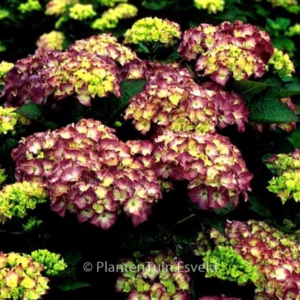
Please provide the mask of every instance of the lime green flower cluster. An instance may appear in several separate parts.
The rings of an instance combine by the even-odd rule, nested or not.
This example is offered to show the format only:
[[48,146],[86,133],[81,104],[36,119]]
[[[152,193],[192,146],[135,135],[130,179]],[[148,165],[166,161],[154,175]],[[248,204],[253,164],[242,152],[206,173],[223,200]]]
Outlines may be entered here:
[[74,4],[78,3],[78,0],[51,0],[47,3],[45,13],[47,15],[57,15],[55,16],[61,15],[67,12],[69,7]]
[[97,13],[94,10],[92,4],[84,4],[76,3],[74,6],[70,7],[69,12],[69,17],[72,19],[79,20],[83,20],[94,17]]
[[300,149],[296,149],[293,153],[287,154],[280,154],[274,155],[266,160],[265,161],[268,167],[272,172],[275,175],[269,182],[268,190],[274,193],[279,197],[280,197],[283,204],[289,199],[293,198],[296,202],[300,202]]
[[121,4],[120,4],[115,7],[108,10],[102,14],[101,18],[96,19],[92,24],[91,27],[94,29],[102,30],[109,29],[117,27],[119,20],[133,17],[137,15],[138,9],[133,5],[125,3]]
[[0,64],[0,84],[4,83],[4,79],[6,75],[11,68],[13,68],[14,64],[12,63],[7,62],[5,61],[1,61]]
[[24,230],[24,231],[29,232],[33,231],[33,230],[41,225],[43,221],[41,220],[39,220],[35,217],[30,217],[26,222],[25,224],[22,224],[22,226]]
[[67,266],[64,260],[65,259],[60,259],[60,254],[53,253],[45,249],[41,249],[43,250],[37,250],[32,252],[30,255],[34,262],[36,262],[42,265],[45,269],[46,274],[52,276],[58,275],[61,272],[67,268]]
[[203,232],[199,232],[197,237],[196,240],[195,245],[196,247],[193,252],[197,256],[202,256],[206,251],[211,250],[210,242],[208,236],[206,236]]
[[10,11],[2,8],[0,8],[0,20],[4,19],[8,17],[9,17],[10,12],[8,12]]
[[33,261],[31,257],[17,253],[10,253],[6,254],[0,252],[0,299],[21,299],[32,300],[41,299],[42,296],[46,294],[49,288],[48,283],[49,279],[40,275],[44,268],[40,263]]
[[21,3],[18,8],[18,11],[19,9],[21,13],[27,13],[29,12],[42,10],[42,7],[38,0],[27,0],[27,2],[25,3]]
[[46,33],[44,34],[39,37],[36,44],[38,48],[41,48],[53,50],[63,50],[63,45],[65,40],[65,36],[64,33],[57,31],[52,31],[48,33]]
[[41,184],[37,182],[30,182],[25,181],[21,182],[17,182],[13,184],[5,185],[0,192],[0,218],[3,224],[7,220],[5,219],[10,219],[15,216],[21,218],[23,218],[26,214],[28,209],[34,210],[38,204],[46,202],[47,192]]
[[208,13],[212,13],[215,14],[224,10],[225,2],[224,0],[194,0],[194,6],[198,9],[204,9],[208,11]]
[[217,246],[213,251],[209,250],[204,253],[203,262],[204,260],[205,265],[214,266],[214,268],[206,268],[206,277],[209,278],[215,277],[223,280],[227,280],[237,282],[240,286],[249,282],[255,283],[255,282],[263,280],[264,277],[257,267],[252,264],[246,260],[240,255],[230,246]]
[[127,0],[98,0],[98,1],[101,5],[109,7],[113,7],[118,3],[126,3],[129,1]]
[[180,28],[179,24],[170,21],[166,19],[164,21],[163,19],[147,17],[139,20],[134,23],[131,29],[127,30],[124,35],[125,38],[124,43],[130,43],[137,44],[141,42],[147,43],[154,42],[159,42],[163,44],[170,45],[174,44],[175,40],[174,38],[180,38],[181,34]]
[[288,28],[288,32],[287,30],[286,34],[288,36],[300,35],[300,23],[298,23]]
[[15,127],[18,121],[19,116],[16,112],[15,114],[15,108],[5,108],[1,106],[0,107],[0,134],[6,134],[10,131],[12,131],[13,134],[15,131]]
[[274,48],[274,52],[268,63],[267,67],[272,67],[273,71],[273,73],[277,74],[281,77],[292,77],[292,73],[296,72],[295,71],[293,62],[290,59],[288,54],[284,54],[280,49]]

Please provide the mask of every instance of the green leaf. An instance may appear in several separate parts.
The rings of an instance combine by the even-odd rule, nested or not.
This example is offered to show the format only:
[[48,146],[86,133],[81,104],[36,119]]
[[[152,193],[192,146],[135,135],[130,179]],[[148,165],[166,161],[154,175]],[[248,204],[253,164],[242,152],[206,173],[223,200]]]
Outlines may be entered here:
[[227,214],[233,210],[232,205],[233,204],[229,203],[224,208],[215,210],[214,211],[217,215],[222,216]]
[[253,122],[262,123],[283,123],[296,122],[298,119],[297,115],[295,115],[293,111],[284,104],[277,100],[268,98],[269,99],[263,99],[261,98],[251,102],[247,105],[251,112],[249,117],[249,121]]
[[263,82],[258,82],[247,80],[240,80],[234,82],[234,86],[235,90],[239,93],[244,97],[248,99],[249,99],[265,90],[269,87],[269,85]]
[[269,210],[262,202],[258,197],[254,196],[250,196],[249,198],[250,206],[251,204],[250,209],[255,212],[261,216],[268,217],[272,216],[271,212]]
[[68,266],[72,265],[76,265],[81,259],[81,254],[77,251],[71,251],[67,253],[66,253],[63,258],[64,258],[64,259]]
[[284,88],[281,89],[279,93],[281,98],[295,96],[297,95],[300,95],[300,84],[295,83],[292,83],[284,85]]
[[127,81],[122,81],[121,83],[122,97],[120,98],[120,102],[127,105],[128,101],[135,95],[141,91],[144,87],[146,83],[146,81],[144,80],[131,80]]
[[292,144],[295,148],[295,149],[300,148],[300,128],[299,128],[295,130],[289,135],[288,139]]
[[55,287],[64,291],[72,291],[77,289],[86,287],[90,286],[90,284],[76,280],[66,280],[66,281],[59,283],[61,284],[56,284],[54,285]]
[[39,120],[42,114],[42,110],[41,105],[33,103],[28,103],[23,105],[15,112],[31,120]]
[[165,9],[169,6],[171,6],[174,2],[174,0],[153,0],[151,1],[143,1],[142,4],[146,9],[153,10],[160,10]]

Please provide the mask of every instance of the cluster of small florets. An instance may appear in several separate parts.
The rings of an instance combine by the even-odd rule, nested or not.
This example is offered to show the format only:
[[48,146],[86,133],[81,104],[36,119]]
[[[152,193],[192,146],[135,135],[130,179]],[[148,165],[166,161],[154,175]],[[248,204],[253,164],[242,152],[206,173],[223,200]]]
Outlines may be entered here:
[[166,45],[170,45],[174,44],[175,40],[181,37],[181,32],[179,24],[173,22],[166,19],[165,20],[154,17],[154,18],[149,17],[138,20],[134,23],[131,29],[127,30],[124,35],[125,38],[124,43],[128,43],[137,44],[141,42],[146,43],[159,42]]
[[297,5],[298,5],[298,4],[297,0],[266,0],[274,7],[282,7],[286,8],[290,6]]
[[27,13],[29,12],[42,10],[42,7],[38,0],[27,0],[27,2],[19,4],[18,10],[22,13]]
[[83,20],[94,17],[97,13],[94,10],[92,4],[85,4],[75,3],[69,10],[69,17],[72,19],[79,20]]
[[6,97],[6,105],[11,106],[20,106],[25,103],[30,102],[46,104],[50,93],[53,97],[52,101],[55,105],[57,101],[74,94],[83,105],[90,105],[91,101],[95,96],[104,97],[110,92],[120,97],[120,83],[118,77],[118,64],[123,64],[136,57],[134,53],[126,47],[117,43],[115,38],[109,35],[103,34],[104,35],[95,36],[88,39],[78,41],[72,45],[65,52],[43,49],[38,49],[35,54],[23,59],[18,60],[15,65],[7,74],[5,78],[5,86],[1,96]]
[[288,154],[280,154],[274,155],[269,158],[265,161],[268,168],[273,172],[274,176],[269,182],[268,190],[276,194],[281,200],[284,203],[289,199],[293,198],[296,202],[300,202],[300,150],[298,149],[292,153]]
[[0,84],[2,84],[6,75],[10,69],[12,69],[14,65],[15,64],[11,63],[5,61],[1,61],[0,66]]
[[45,13],[47,15],[57,15],[55,16],[61,15],[67,12],[69,7],[79,2],[79,0],[51,0],[47,3]]
[[117,280],[116,288],[117,292],[129,293],[127,300],[139,299],[143,300],[150,299],[156,299],[161,300],[165,299],[188,300],[190,299],[189,292],[189,284],[190,278],[188,273],[184,266],[183,261],[179,258],[173,258],[176,256],[170,251],[163,253],[156,251],[152,251],[149,256],[145,258],[145,261],[139,260],[135,261],[131,260],[125,260],[117,266],[122,273]]
[[294,24],[294,25],[289,27],[286,33],[287,37],[288,36],[300,35],[300,24],[298,23]]
[[37,133],[22,140],[18,148],[13,150],[12,156],[16,164],[16,171],[15,175],[17,180],[41,181],[46,185],[51,202],[51,209],[63,217],[66,210],[76,213],[79,222],[89,221],[95,225],[107,229],[115,223],[117,216],[121,209],[131,218],[135,226],[144,221],[151,212],[152,205],[161,197],[160,187],[153,167],[153,159],[150,155],[154,146],[149,141],[130,141],[123,143],[113,134],[114,130],[103,125],[98,121],[82,119],[79,123],[51,132]]
[[56,31],[52,31],[48,33],[46,33],[40,36],[36,43],[37,47],[40,48],[48,49],[53,50],[63,50],[63,46],[65,38],[64,34],[62,32]]
[[240,96],[232,92],[227,92],[219,85],[212,83],[208,83],[201,86],[195,83],[192,76],[187,69],[175,65],[141,62],[134,61],[124,66],[122,77],[132,79],[145,79],[147,83],[142,91],[129,100],[129,104],[125,112],[125,119],[132,119],[136,129],[145,134],[151,129],[151,124],[161,128],[166,128],[175,132],[184,131],[201,132],[214,132],[216,127],[223,128],[229,125],[236,123],[240,132],[244,130],[244,124],[247,120],[249,113]]
[[188,180],[189,198],[202,209],[206,210],[223,208],[230,204],[234,207],[237,205],[240,193],[247,199],[247,195],[246,191],[250,189],[250,182],[252,175],[248,172],[245,164],[238,149],[230,143],[228,138],[215,134],[210,134],[176,133],[166,130],[154,140],[155,146],[153,151],[153,155],[156,163],[155,168],[157,175],[162,178],[171,178],[175,180]]
[[136,6],[130,4],[124,3],[118,5],[117,6],[106,11],[101,15],[101,18],[95,19],[91,26],[94,29],[102,30],[109,29],[117,27],[119,20],[135,17],[137,14],[138,10]]
[[34,262],[34,260],[26,255],[22,255],[18,253],[10,253],[6,254],[0,252],[0,299],[25,299],[30,300],[41,299],[47,292],[49,288],[48,283],[49,279],[42,276],[41,273],[44,269],[43,265],[37,262]]
[[215,14],[224,10],[225,2],[224,0],[194,0],[194,6],[198,9],[203,9],[208,11],[208,13],[212,13]]
[[286,234],[276,229],[261,221],[251,220],[245,223],[238,221],[228,222],[226,229],[226,236],[214,229],[211,232],[211,236],[214,240],[216,245],[229,245],[240,255],[251,264],[258,267],[260,272],[264,275],[265,279],[254,282],[256,286],[255,295],[255,299],[271,300],[280,299],[298,299],[300,287],[299,279],[300,271],[300,263],[298,258],[300,249],[300,245],[296,240],[296,236]]
[[73,51],[80,55],[80,53],[85,52],[85,51],[94,55],[105,56],[110,58],[118,63],[123,66],[124,64],[129,62],[137,58],[135,53],[127,47],[118,43],[116,38],[110,34],[99,34],[101,35],[96,35],[86,39],[77,41],[69,47],[69,50]]
[[38,250],[31,252],[30,256],[34,262],[36,262],[42,265],[43,265],[46,274],[52,276],[58,275],[61,272],[67,268],[67,266],[64,260],[65,259],[60,258],[60,254],[53,253],[48,250],[44,249],[40,250]]
[[15,127],[17,123],[20,116],[15,112],[15,108],[5,108],[1,106],[0,107],[0,135],[2,134],[6,134],[9,132],[15,133]]
[[15,217],[23,218],[27,213],[28,209],[32,210],[35,209],[38,204],[46,202],[47,198],[47,193],[43,185],[37,182],[28,182],[24,181],[22,182],[18,182],[11,184],[5,185],[0,192],[0,219],[3,224],[8,219]]
[[240,285],[244,285],[248,283],[255,283],[259,281],[262,282],[264,281],[264,277],[258,267],[253,265],[253,264],[245,259],[239,254],[230,246],[222,246],[218,245],[212,250],[207,250],[203,255],[203,261],[206,265],[210,266],[214,266],[214,268],[207,268],[205,276],[208,278],[217,278],[223,280],[233,281]]
[[288,54],[284,54],[283,51],[280,50],[276,48],[274,48],[274,52],[272,56],[268,62],[268,69],[269,67],[271,68],[273,73],[277,74],[281,77],[292,77],[292,73],[296,72],[295,71],[294,65],[292,61],[290,59]]
[[221,85],[225,85],[231,75],[237,80],[246,79],[253,75],[257,77],[263,76],[268,61],[273,54],[273,48],[268,34],[249,24],[244,24],[240,21],[236,21],[232,24],[226,21],[217,26],[205,24],[201,24],[197,28],[189,29],[184,32],[182,40],[178,50],[180,54],[184,59],[189,61],[193,59],[197,59],[195,70],[202,76],[210,75],[210,78]]

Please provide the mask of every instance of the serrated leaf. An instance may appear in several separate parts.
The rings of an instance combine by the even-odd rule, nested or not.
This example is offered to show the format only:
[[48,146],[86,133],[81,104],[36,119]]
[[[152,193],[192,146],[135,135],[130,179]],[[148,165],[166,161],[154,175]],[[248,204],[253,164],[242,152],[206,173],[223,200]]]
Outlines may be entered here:
[[251,112],[249,116],[249,121],[259,123],[285,123],[296,122],[298,119],[297,115],[289,108],[284,104],[277,100],[268,98],[269,99],[261,99],[263,98],[251,102],[247,105]]
[[31,120],[39,120],[40,116],[41,118],[42,112],[41,105],[33,103],[28,103],[23,105],[15,112]]
[[249,99],[265,90],[269,87],[268,84],[267,84],[263,82],[258,82],[246,80],[240,80],[234,82],[234,86],[235,90],[243,96]]
[[280,97],[284,98],[285,97],[289,97],[297,95],[300,95],[300,84],[294,83],[290,83],[292,84],[287,84],[281,89],[280,90],[279,95],[280,93]]
[[251,204],[250,209],[255,212],[261,216],[268,217],[272,216],[272,215],[268,208],[261,202],[259,198],[250,196],[249,198],[250,206]]

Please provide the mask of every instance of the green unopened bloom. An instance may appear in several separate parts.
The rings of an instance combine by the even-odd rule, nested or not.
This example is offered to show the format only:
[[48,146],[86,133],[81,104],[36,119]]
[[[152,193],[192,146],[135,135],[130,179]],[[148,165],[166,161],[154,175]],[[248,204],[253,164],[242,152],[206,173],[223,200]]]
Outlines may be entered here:
[[98,1],[101,5],[109,7],[113,7],[118,3],[124,3],[129,1],[127,0],[98,0]]
[[160,19],[155,17],[155,18],[148,17],[139,20],[133,24],[132,28],[126,31],[124,35],[125,38],[124,43],[130,43],[137,44],[141,42],[147,43],[150,42],[159,42],[167,45],[171,45],[175,42],[175,38],[180,38],[181,34],[180,28],[179,24],[170,21],[165,19],[166,20]]
[[18,217],[23,218],[27,213],[28,209],[34,210],[38,204],[46,202],[47,192],[41,184],[37,182],[28,182],[25,181],[21,182],[17,182],[13,184],[5,185],[0,192],[0,217],[3,224],[7,218]]
[[220,11],[223,11],[225,3],[225,1],[223,0],[194,0],[194,6],[198,9],[204,9],[208,11],[208,13],[214,13],[214,14]]
[[94,29],[102,30],[107,29],[114,28],[117,26],[120,19],[124,19],[133,17],[137,15],[138,9],[134,6],[133,5],[124,3],[125,4],[120,4],[113,8],[108,10],[102,14],[101,18],[96,19],[93,23],[91,27]]
[[12,131],[14,133],[16,123],[17,125],[18,118],[18,114],[14,112],[15,110],[15,108],[5,108],[1,106],[0,107],[0,134],[6,134],[10,131]]
[[211,266],[206,271],[206,277],[210,278],[212,277],[216,277],[223,280],[235,281],[239,284],[245,284],[250,281],[256,283],[257,279],[262,277],[262,275],[259,271],[257,267],[254,266],[235,251],[232,247],[228,246],[217,246],[213,251],[209,250],[204,254],[203,260],[206,265]]
[[64,260],[65,259],[60,259],[60,254],[53,253],[45,249],[41,250],[37,250],[32,252],[30,256],[31,256],[32,260],[39,263],[44,266],[47,275],[53,275],[51,276],[57,275],[61,272],[67,268],[67,266]]
[[300,24],[298,23],[288,28],[288,32],[287,30],[286,34],[288,36],[300,35]]
[[30,217],[25,224],[22,224],[22,226],[24,230],[25,231],[29,232],[38,227],[42,224],[43,221],[41,220],[39,220],[35,217]]
[[22,13],[27,13],[29,12],[42,10],[42,7],[38,0],[29,0],[25,3],[21,3],[18,8],[21,12]]
[[0,9],[0,20],[5,18],[9,17],[9,13],[10,14],[8,10],[4,9]]
[[69,9],[69,14],[70,18],[77,20],[83,20],[94,17],[96,14],[96,12],[94,10],[92,5],[90,4],[83,4],[77,3]]
[[279,50],[276,48],[274,48],[274,53],[273,55],[268,62],[268,67],[272,66],[273,70],[273,74],[274,73],[278,74],[281,77],[292,77],[292,73],[296,72],[295,71],[293,62],[290,59],[288,54],[284,54],[281,50]]

